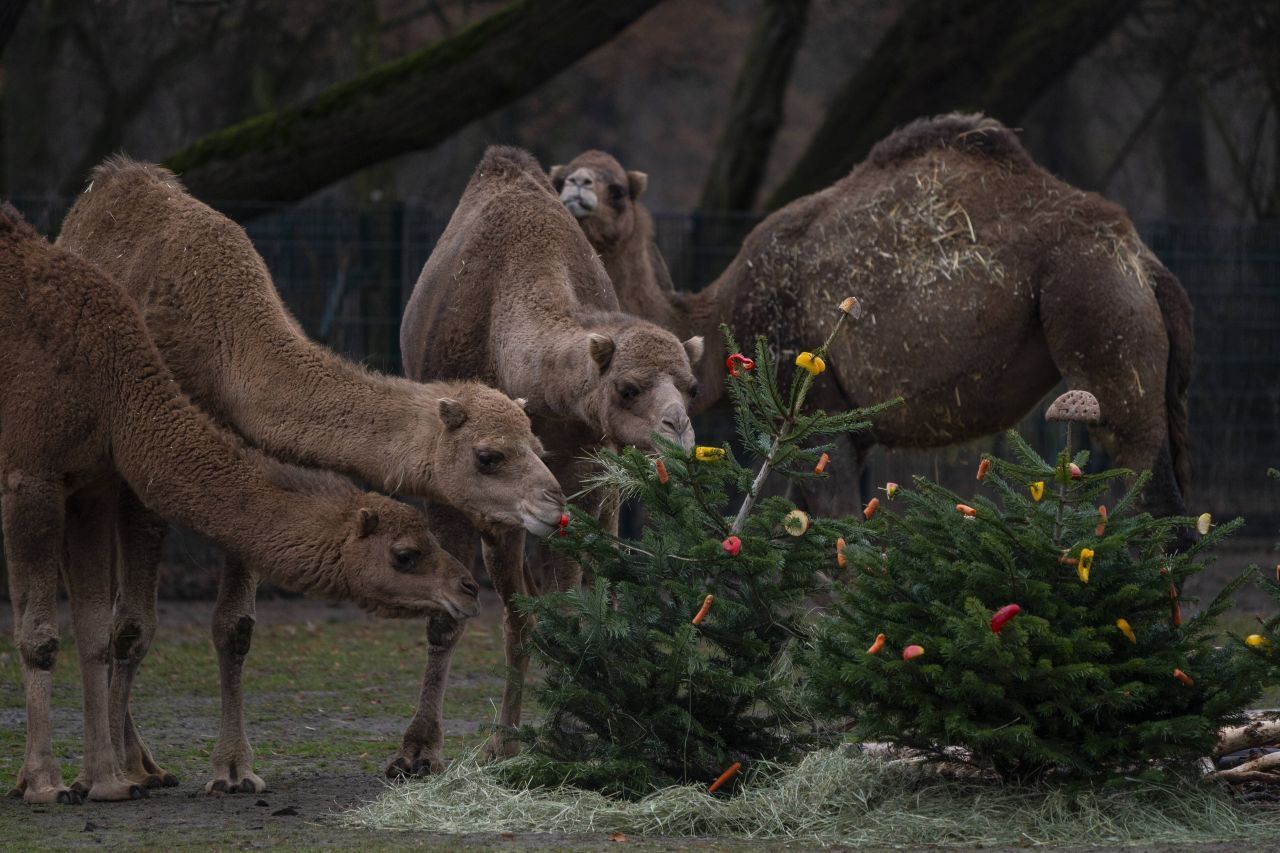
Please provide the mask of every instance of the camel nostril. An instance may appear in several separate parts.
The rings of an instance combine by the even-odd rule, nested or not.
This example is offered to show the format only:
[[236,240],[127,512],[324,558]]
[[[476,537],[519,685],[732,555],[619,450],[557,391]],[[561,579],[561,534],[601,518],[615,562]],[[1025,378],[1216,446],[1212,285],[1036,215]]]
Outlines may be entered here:
[[460,582],[463,592],[473,597],[478,597],[480,590],[479,586],[475,580],[471,578],[463,578]]
[[543,489],[543,497],[549,502],[562,507],[566,501],[562,491],[558,488],[553,489]]

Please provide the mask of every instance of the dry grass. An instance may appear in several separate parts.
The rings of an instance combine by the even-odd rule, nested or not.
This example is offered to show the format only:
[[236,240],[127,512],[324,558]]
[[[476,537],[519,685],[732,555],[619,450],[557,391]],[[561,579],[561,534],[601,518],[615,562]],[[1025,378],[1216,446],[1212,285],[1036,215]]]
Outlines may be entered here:
[[763,767],[747,779],[743,792],[732,798],[712,797],[699,787],[666,788],[636,802],[614,799],[572,788],[546,789],[511,788],[502,784],[498,768],[478,764],[475,756],[456,762],[443,776],[394,788],[375,801],[341,816],[347,826],[440,833],[491,832],[624,833],[635,836],[708,837],[857,845],[897,844],[968,845],[1067,843],[1078,844],[1118,844],[1280,839],[1280,810],[1234,803],[1220,788],[1185,782],[1163,784],[1131,780],[1105,788],[1074,788],[1060,785],[1012,786],[948,779],[908,763],[882,760],[847,750],[814,752],[795,768]]

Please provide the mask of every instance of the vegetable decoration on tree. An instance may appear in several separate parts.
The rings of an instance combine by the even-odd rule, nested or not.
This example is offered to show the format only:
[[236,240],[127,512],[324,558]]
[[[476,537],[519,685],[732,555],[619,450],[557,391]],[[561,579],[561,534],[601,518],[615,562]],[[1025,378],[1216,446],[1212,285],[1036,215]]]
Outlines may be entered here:
[[[800,704],[791,654],[807,640],[810,619],[804,601],[860,537],[864,519],[830,520],[801,511],[785,498],[763,494],[766,481],[773,474],[805,482],[825,477],[834,448],[825,438],[862,430],[883,406],[831,414],[806,409],[805,402],[814,381],[829,381],[821,374],[831,342],[855,314],[843,306],[834,315],[829,337],[780,384],[777,358],[760,339],[751,358],[742,355],[727,330],[726,381],[735,411],[739,442],[759,466],[747,469],[728,447],[697,447],[692,454],[662,439],[658,462],[633,448],[597,453],[598,473],[587,487],[606,489],[643,505],[647,525],[636,539],[619,538],[587,516],[575,512],[563,538],[554,538],[551,545],[581,563],[593,586],[520,601],[537,622],[530,641],[532,656],[547,669],[537,695],[546,719],[520,733],[530,748],[505,770],[518,783],[571,784],[634,796],[676,782],[696,782],[729,793],[741,782],[726,770],[795,756],[821,738],[808,709]],[[741,496],[731,511],[731,495]]]
[[[1078,391],[1062,396],[1049,411],[1068,426],[1067,449],[1051,464],[1040,457],[1014,432],[1008,436],[1016,461],[987,457],[975,496],[965,499],[920,476],[897,494],[901,512],[876,514],[843,552],[850,567],[832,613],[820,619],[806,660],[817,711],[852,721],[852,737],[912,747],[940,760],[967,760],[1011,780],[1056,775],[1097,776],[1194,762],[1211,751],[1220,726],[1235,719],[1260,690],[1263,678],[1247,658],[1264,656],[1239,642],[1222,644],[1211,624],[1244,578],[1238,578],[1197,615],[1179,626],[1170,618],[1169,591],[1203,568],[1210,550],[1241,523],[1222,524],[1183,553],[1171,552],[1177,534],[1196,524],[1194,517],[1154,518],[1134,508],[1149,475],[1140,475],[1104,513],[1101,500],[1130,476],[1128,471],[1090,472],[1087,453],[1070,453],[1071,423],[1097,422],[1101,414],[1093,397]],[[881,634],[903,657],[866,654],[867,638]]]

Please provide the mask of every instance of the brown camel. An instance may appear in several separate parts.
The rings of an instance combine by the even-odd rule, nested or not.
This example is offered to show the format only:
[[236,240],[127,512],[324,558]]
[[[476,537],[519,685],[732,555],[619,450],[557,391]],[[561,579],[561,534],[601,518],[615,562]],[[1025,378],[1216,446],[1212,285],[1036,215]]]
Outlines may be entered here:
[[[393,500],[326,481],[324,489],[285,483],[250,460],[234,437],[220,430],[183,395],[148,335],[140,315],[123,291],[94,266],[46,243],[8,204],[0,207],[0,330],[6,345],[0,351],[0,505],[18,647],[26,688],[27,746],[14,793],[33,803],[131,799],[146,791],[124,774],[109,720],[109,667],[114,647],[127,640],[111,630],[111,584],[116,535],[129,554],[130,515],[153,512],[212,537],[250,569],[287,586],[331,598],[353,600],[367,610],[386,616],[419,617],[438,610],[462,619],[478,611],[477,587],[467,571],[433,540],[420,513]],[[84,765],[74,786],[65,787],[52,747],[50,710],[52,675],[59,644],[55,605],[59,574],[64,574],[71,602],[84,691]]]
[[[700,336],[683,341],[650,323],[618,312],[613,288],[594,251],[556,197],[535,158],[520,149],[492,146],[484,155],[414,288],[402,323],[401,340],[407,374],[419,380],[472,378],[525,398],[536,431],[548,446],[559,482],[572,495],[589,469],[583,461],[584,452],[602,443],[651,447],[654,432],[689,449],[694,439],[686,408],[697,390],[691,365],[703,354]],[[505,635],[509,672],[499,721],[504,728],[518,725],[527,658],[522,646],[528,622],[511,604],[514,594],[536,593],[538,586],[522,569],[523,532],[494,536],[481,532],[485,553],[495,553],[503,571],[492,576],[506,606]],[[475,536],[461,519],[445,511],[430,515],[443,545],[457,555],[467,553]],[[551,584],[562,589],[579,581],[581,570],[559,559],[551,565]],[[516,746],[499,731],[489,745],[491,755],[511,754]]]
[[[839,338],[829,361],[835,380],[822,406],[842,409],[902,396],[906,403],[878,416],[871,431],[846,440],[859,468],[871,446],[936,447],[965,441],[1011,427],[1061,380],[1097,395],[1106,419],[1096,435],[1119,465],[1156,473],[1145,499],[1160,514],[1182,514],[1191,479],[1186,396],[1192,350],[1191,304],[1178,281],[1142,243],[1121,207],[1060,182],[1035,164],[1011,132],[989,117],[954,114],[912,122],[880,142],[849,176],[772,214],[751,232],[734,261],[714,283],[698,293],[670,292],[656,257],[651,218],[637,198],[646,183],[603,152],[589,151],[550,172],[554,185],[597,250],[614,282],[621,306],[680,334],[710,335],[712,356],[702,362],[700,407],[709,407],[723,396],[723,342],[713,329],[725,321],[744,343],[762,334],[789,356],[824,339],[836,315],[830,308],[845,293],[856,293],[869,313],[858,334]],[[857,507],[855,490],[806,496],[826,512],[846,513]]]
[[[565,501],[555,479],[541,459],[542,448],[518,402],[475,382],[422,383],[374,374],[309,341],[283,305],[263,261],[240,226],[188,195],[170,171],[114,156],[94,170],[91,184],[66,217],[58,242],[112,274],[137,304],[169,368],[197,404],[259,449],[290,462],[340,471],[393,491],[418,496],[456,508],[472,525],[495,536],[516,527],[543,536],[557,523]],[[390,774],[421,773],[441,766],[442,697],[448,671],[429,666],[422,685],[419,707],[387,769]],[[253,623],[255,581],[234,558],[224,568],[220,594],[223,630],[243,630],[246,650]],[[429,657],[447,657],[462,628],[446,614],[435,620],[429,634]],[[166,778],[144,752],[133,752],[129,767],[151,781]],[[152,523],[142,542],[148,553],[129,561],[136,566],[159,557],[160,529]],[[144,634],[122,665],[127,686],[150,641]],[[220,776],[210,784],[247,792],[255,788]]]

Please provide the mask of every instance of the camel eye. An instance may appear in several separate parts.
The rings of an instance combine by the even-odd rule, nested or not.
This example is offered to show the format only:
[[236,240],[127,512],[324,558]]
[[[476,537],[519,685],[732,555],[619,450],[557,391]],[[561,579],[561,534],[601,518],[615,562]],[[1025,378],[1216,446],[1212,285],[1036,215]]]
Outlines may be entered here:
[[421,552],[417,548],[410,546],[396,546],[392,548],[392,559],[394,568],[399,571],[407,571],[413,569],[421,556]]
[[619,395],[623,402],[628,403],[632,402],[639,394],[639,388],[632,383],[620,383],[617,389]]
[[553,187],[558,193],[563,191],[565,180],[561,177],[556,177],[552,182]]
[[626,191],[624,187],[619,184],[610,184],[608,189],[610,200],[619,201],[623,199]]
[[690,387],[688,392],[688,396],[692,399],[696,399],[700,391],[700,387],[698,383],[694,382]]
[[481,473],[494,473],[505,459],[504,454],[498,451],[490,450],[477,450],[475,453],[476,464],[478,469]]

